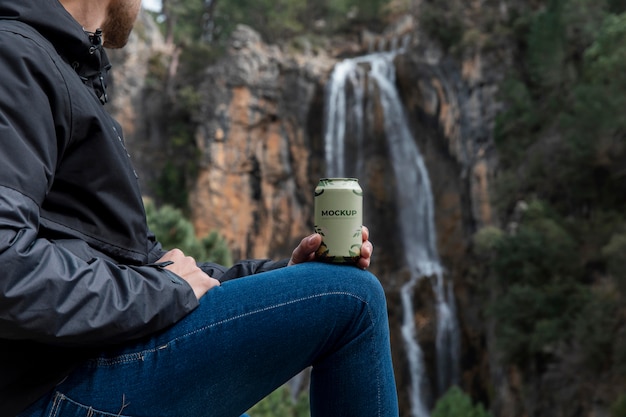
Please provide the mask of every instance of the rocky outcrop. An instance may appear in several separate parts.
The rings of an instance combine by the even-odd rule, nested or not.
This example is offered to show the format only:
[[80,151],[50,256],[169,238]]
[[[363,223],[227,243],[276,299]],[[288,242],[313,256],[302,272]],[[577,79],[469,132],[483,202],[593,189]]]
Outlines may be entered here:
[[206,71],[204,82],[198,89],[201,93],[200,124],[196,138],[197,146],[201,153],[199,174],[191,194],[192,215],[198,232],[202,234],[217,230],[225,236],[237,258],[286,257],[301,238],[312,232],[312,198],[319,170],[313,138],[319,134],[322,123],[321,105],[323,80],[334,62],[329,58],[319,55],[308,60],[294,58],[284,54],[278,47],[265,45],[257,33],[241,25],[233,34],[226,57]]
[[176,156],[166,154],[168,138],[166,134],[167,118],[166,98],[163,94],[162,78],[158,77],[172,51],[165,43],[162,35],[153,18],[143,10],[125,48],[108,51],[113,67],[109,91],[110,100],[107,106],[121,124],[125,135],[126,144],[131,154],[143,190],[146,195],[152,195],[153,191],[152,186],[156,181],[167,159]]

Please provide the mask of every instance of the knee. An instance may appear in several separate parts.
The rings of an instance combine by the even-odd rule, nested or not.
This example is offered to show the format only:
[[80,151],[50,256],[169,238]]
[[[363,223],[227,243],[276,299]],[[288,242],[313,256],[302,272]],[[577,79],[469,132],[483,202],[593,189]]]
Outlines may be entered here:
[[370,300],[377,305],[386,313],[386,297],[384,289],[380,281],[377,276],[367,271],[363,271],[363,285],[370,297]]
[[322,263],[312,262],[307,265],[300,267],[304,270],[310,270],[310,288],[317,287],[317,291],[327,291],[344,293],[349,294],[367,304],[372,308],[381,314],[386,314],[386,301],[384,289],[376,276],[368,271],[357,268],[353,266],[328,264]]
[[386,298],[384,290],[378,278],[370,272],[353,267],[341,267],[346,269],[342,277],[343,282],[350,287],[349,291],[366,302],[370,307],[382,314],[386,314]]

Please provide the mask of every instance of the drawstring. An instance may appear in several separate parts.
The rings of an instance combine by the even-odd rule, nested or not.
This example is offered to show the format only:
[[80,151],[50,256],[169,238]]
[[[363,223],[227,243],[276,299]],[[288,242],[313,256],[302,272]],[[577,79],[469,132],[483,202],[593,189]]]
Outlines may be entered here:
[[[89,54],[92,55],[99,51],[99,60],[105,60],[104,65],[99,61],[101,66],[98,70],[97,79],[79,74],[84,83],[88,83],[92,79],[92,86],[102,104],[108,103],[108,95],[106,89],[105,72],[109,70],[111,66],[109,63],[103,50],[102,39],[102,31],[99,27],[95,32],[85,32],[89,35],[89,39],[92,45],[89,49]],[[78,63],[75,63],[74,69],[78,71]]]
[[99,27],[95,32],[88,32],[90,41],[94,47],[98,47],[102,45],[102,31]]

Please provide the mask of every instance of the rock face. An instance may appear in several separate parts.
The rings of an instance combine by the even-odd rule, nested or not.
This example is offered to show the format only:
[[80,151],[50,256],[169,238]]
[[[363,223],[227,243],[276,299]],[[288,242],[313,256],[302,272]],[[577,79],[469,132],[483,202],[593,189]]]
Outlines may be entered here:
[[224,235],[233,250],[235,258],[287,257],[300,239],[312,231],[312,205],[313,189],[318,179],[312,139],[322,124],[319,101],[322,95],[320,87],[332,61],[322,57],[303,65],[285,55],[277,48],[263,44],[258,34],[243,25],[233,35],[227,57],[207,70],[205,81],[200,87],[201,94],[200,125],[196,140],[201,156],[199,175],[191,194],[192,215],[199,234],[217,230]]
[[146,195],[152,195],[152,186],[156,181],[167,159],[175,156],[166,153],[168,139],[166,132],[168,110],[165,97],[162,93],[163,87],[156,84],[163,82],[153,74],[163,72],[164,60],[172,54],[172,49],[166,45],[158,27],[151,16],[142,11],[125,48],[107,51],[113,65],[111,80],[109,87],[109,109],[123,127],[126,145],[130,151],[143,190]]

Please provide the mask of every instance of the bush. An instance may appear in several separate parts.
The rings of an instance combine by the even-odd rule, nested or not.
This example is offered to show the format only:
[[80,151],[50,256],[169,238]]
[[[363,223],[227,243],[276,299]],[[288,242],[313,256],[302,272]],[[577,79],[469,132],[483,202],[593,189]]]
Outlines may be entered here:
[[288,385],[283,385],[250,409],[247,413],[251,417],[310,417],[309,406],[309,401],[308,394],[303,392],[294,404]]
[[487,412],[481,404],[474,405],[470,397],[466,394],[457,386],[453,386],[448,390],[446,394],[439,399],[436,404],[431,417],[490,417],[491,413]]
[[579,313],[574,329],[577,342],[581,349],[584,365],[588,368],[594,371],[601,371],[613,365],[612,361],[618,358],[612,358],[611,353],[615,340],[615,330],[618,323],[618,305],[616,301],[615,295],[609,292],[592,294],[589,300]]
[[620,291],[626,295],[626,265],[624,261],[624,254],[626,254],[626,233],[615,233],[607,244],[601,250],[602,255],[606,263],[608,272],[612,275],[615,280]]
[[626,417],[626,394],[623,394],[613,403],[610,410],[611,416],[612,417]]
[[212,231],[208,236],[199,240],[196,236],[195,229],[190,221],[184,217],[182,211],[166,204],[158,209],[151,200],[145,200],[145,206],[148,226],[166,250],[177,248],[181,249],[184,253],[195,258],[199,261],[211,261],[226,266],[232,265],[232,255],[225,240],[216,231]]
[[447,51],[451,51],[461,43],[465,29],[462,19],[462,3],[454,2],[453,3],[437,1],[431,2],[423,2],[421,6],[420,15],[420,23],[426,32],[440,43],[443,49]]
[[495,249],[499,242],[503,238],[503,234],[502,230],[494,226],[487,226],[477,231],[473,238],[474,250],[479,256],[487,256],[491,254]]
[[589,291],[581,284],[582,269],[578,261],[578,245],[563,221],[545,202],[532,201],[524,213],[516,233],[499,239],[495,246],[495,256],[491,262],[499,287],[500,295],[488,306],[488,311],[496,320],[496,337],[506,359],[520,365],[525,365],[534,360],[549,357],[557,344],[571,340],[579,313],[587,301]]
[[502,284],[529,284],[539,286],[550,283],[553,279],[567,280],[572,276],[576,274],[580,266],[575,262],[578,258],[576,242],[558,214],[554,213],[547,203],[536,200],[528,204],[528,208],[524,213],[517,234],[499,240],[496,246],[496,258],[493,264],[494,270]]

